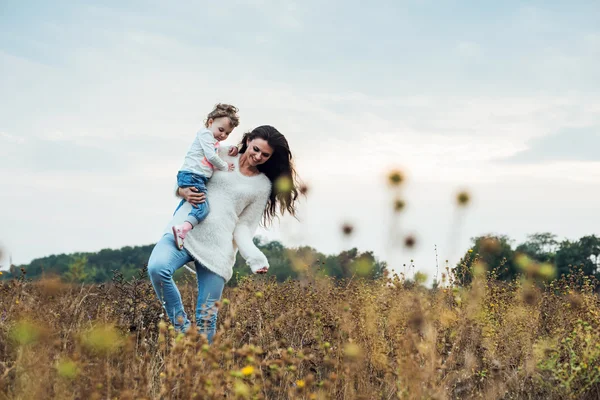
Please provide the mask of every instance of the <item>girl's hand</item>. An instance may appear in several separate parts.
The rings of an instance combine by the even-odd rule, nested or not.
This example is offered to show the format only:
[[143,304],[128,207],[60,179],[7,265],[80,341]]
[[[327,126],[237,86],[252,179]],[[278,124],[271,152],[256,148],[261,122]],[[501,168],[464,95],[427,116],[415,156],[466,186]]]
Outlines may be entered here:
[[268,267],[264,267],[256,271],[257,274],[264,274],[268,271]]
[[206,197],[204,193],[200,192],[194,187],[190,187],[186,188],[178,188],[178,194],[184,198],[184,199],[194,207],[197,207],[197,204],[203,203],[206,201]]
[[232,163],[228,163],[228,170],[229,172],[234,171],[235,167],[236,166]]
[[238,155],[239,150],[237,146],[233,146],[229,149],[228,154],[228,155],[233,157]]

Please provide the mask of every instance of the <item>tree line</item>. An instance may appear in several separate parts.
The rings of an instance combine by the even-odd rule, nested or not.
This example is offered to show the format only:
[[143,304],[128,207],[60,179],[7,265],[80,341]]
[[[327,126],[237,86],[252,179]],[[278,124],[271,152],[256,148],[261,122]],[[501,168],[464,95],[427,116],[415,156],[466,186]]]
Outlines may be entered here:
[[[473,238],[471,247],[452,270],[457,282],[464,285],[470,282],[474,263],[479,262],[495,272],[498,279],[510,281],[523,272],[519,265],[519,256],[525,255],[534,262],[552,266],[554,278],[566,275],[574,267],[581,268],[584,273],[600,279],[600,237],[593,235],[584,236],[575,241],[565,240],[559,241],[556,235],[545,232],[529,235],[523,243],[517,244],[506,235],[484,235]],[[66,281],[76,283],[101,283],[110,281],[117,270],[126,280],[133,277],[146,265],[154,245],[117,248],[115,249],[104,249],[98,252],[62,254],[39,258],[26,265],[12,266],[10,272],[4,272],[0,279],[9,279],[16,276],[24,276],[34,279],[44,276],[57,276]],[[383,276],[387,267],[386,263],[377,259],[371,251],[360,252],[355,248],[333,255],[326,255],[310,247],[286,248],[280,241],[266,241],[258,237],[255,242],[268,258],[270,265],[269,274],[275,277],[278,282],[297,278],[307,270],[339,279],[357,277],[375,279]],[[235,285],[244,277],[251,274],[243,259],[238,255],[234,268],[234,274],[228,285]],[[181,279],[186,272],[182,267],[175,275],[175,279]]]
[[523,272],[522,262],[523,256],[535,263],[551,267],[553,277],[559,277],[567,274],[574,268],[580,268],[585,275],[600,278],[600,237],[593,235],[584,236],[575,241],[567,240],[559,241],[557,236],[548,232],[529,234],[524,242],[514,246],[515,242],[506,235],[495,235],[491,234],[472,238],[472,246],[453,269],[454,274],[460,284],[468,284],[472,277],[472,270],[475,263],[480,262],[489,269],[494,271],[498,279],[507,281],[515,278]]
[[[37,279],[43,276],[58,276],[65,281],[75,283],[101,283],[110,281],[116,270],[126,279],[136,276],[142,268],[146,266],[154,244],[142,246],[128,247],[117,249],[103,249],[98,252],[78,253],[53,255],[36,259],[25,265],[12,266],[9,272],[1,275],[0,279],[9,279],[16,276],[24,276],[33,279]],[[266,241],[258,237],[255,242],[268,259],[270,264],[269,273],[280,282],[296,278],[309,268],[313,273],[326,275],[341,279],[357,276],[369,279],[374,279],[382,276],[386,267],[386,263],[377,259],[372,252],[361,252],[354,248],[335,255],[326,255],[310,247],[286,248],[280,241]],[[252,273],[238,253],[234,268],[234,274],[228,285],[235,285],[244,277]],[[182,267],[175,275],[175,279],[181,279],[187,271]]]

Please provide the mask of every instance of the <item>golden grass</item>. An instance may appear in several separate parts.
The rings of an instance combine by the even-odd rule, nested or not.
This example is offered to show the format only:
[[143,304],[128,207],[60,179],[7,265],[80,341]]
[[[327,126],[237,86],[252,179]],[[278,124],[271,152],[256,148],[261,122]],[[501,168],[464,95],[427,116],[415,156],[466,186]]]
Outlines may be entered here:
[[[498,282],[489,274],[477,270],[469,288],[460,288],[447,281],[445,287],[434,290],[398,279],[335,281],[327,278],[305,278],[280,284],[259,278],[245,279],[238,288],[226,288],[219,312],[219,331],[212,346],[194,333],[178,337],[167,322],[158,319],[162,311],[147,281],[121,282],[105,286],[71,286],[51,279],[35,282],[16,280],[0,283],[0,399],[143,399],[166,398],[349,399],[450,399],[454,398],[529,399],[598,398],[600,394],[600,332],[598,325],[600,306],[591,281],[579,272],[545,287],[530,281]],[[193,315],[194,285],[181,286],[187,312]]]

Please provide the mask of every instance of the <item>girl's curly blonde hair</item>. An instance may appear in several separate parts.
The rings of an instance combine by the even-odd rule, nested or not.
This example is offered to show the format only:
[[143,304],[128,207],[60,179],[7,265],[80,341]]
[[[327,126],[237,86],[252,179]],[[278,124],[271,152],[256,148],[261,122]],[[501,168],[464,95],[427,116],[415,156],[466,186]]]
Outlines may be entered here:
[[238,108],[232,105],[220,103],[215,106],[215,108],[208,115],[205,122],[205,126],[208,127],[208,121],[211,119],[215,119],[224,117],[228,117],[230,120],[233,129],[239,125]]

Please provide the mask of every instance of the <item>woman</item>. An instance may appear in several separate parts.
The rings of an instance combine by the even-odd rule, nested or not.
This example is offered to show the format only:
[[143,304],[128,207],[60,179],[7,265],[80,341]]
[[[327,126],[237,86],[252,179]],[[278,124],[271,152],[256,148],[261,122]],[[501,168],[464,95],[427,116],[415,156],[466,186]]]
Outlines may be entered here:
[[[200,333],[205,334],[210,343],[216,331],[217,309],[214,305],[221,297],[225,283],[231,278],[236,253],[238,249],[253,273],[266,273],[269,267],[268,260],[253,242],[253,236],[261,220],[268,225],[278,212],[282,214],[286,211],[295,216],[295,202],[297,198],[296,175],[292,162],[292,156],[286,138],[272,126],[261,126],[243,136],[239,155],[232,157],[227,155],[227,149],[221,149],[223,160],[235,164],[235,172],[216,171],[207,186],[211,210],[206,219],[188,234],[183,250],[178,250],[174,244],[173,236],[168,228],[153,250],[148,263],[148,272],[154,288],[176,330],[184,333],[192,325],[184,310],[180,294],[172,278],[175,271],[193,260],[195,264],[198,286],[196,321]],[[188,201],[178,209],[168,227],[182,223],[194,205],[205,201],[204,194],[194,192],[192,188],[178,188],[176,193]],[[287,183],[275,185],[277,179]],[[286,190],[275,190],[282,187]]]

